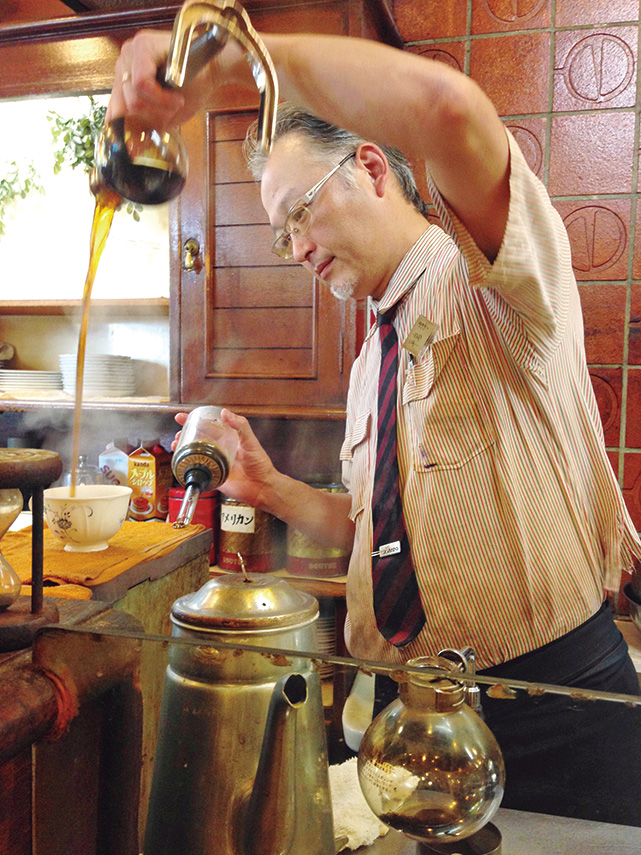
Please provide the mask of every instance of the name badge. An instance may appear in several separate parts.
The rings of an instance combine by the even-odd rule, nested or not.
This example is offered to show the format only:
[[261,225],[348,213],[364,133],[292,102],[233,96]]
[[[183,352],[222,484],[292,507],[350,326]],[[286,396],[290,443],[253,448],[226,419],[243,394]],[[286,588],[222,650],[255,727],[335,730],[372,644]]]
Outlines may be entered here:
[[396,541],[391,543],[380,546],[378,550],[371,553],[372,557],[376,557],[377,556],[382,558],[386,557],[390,555],[397,554],[401,552],[401,541]]
[[425,351],[432,343],[439,328],[439,325],[431,321],[423,315],[419,315],[410,332],[402,346],[406,350],[417,360],[421,358]]

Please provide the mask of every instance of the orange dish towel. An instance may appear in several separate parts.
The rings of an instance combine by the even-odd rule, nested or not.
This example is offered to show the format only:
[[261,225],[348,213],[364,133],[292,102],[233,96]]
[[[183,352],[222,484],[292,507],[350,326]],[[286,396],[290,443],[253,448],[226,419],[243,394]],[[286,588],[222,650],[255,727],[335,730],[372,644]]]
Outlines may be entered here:
[[[48,528],[44,528],[44,547],[43,576],[45,583],[81,585],[90,587],[102,584],[124,573],[135,566],[170,553],[182,542],[205,530],[204,525],[191,525],[183,529],[175,529],[167,522],[144,522],[126,521],[121,529],[110,541],[107,549],[96,552],[69,552]],[[2,553],[24,583],[31,583],[32,533],[29,527],[24,529],[7,533],[2,540]]]

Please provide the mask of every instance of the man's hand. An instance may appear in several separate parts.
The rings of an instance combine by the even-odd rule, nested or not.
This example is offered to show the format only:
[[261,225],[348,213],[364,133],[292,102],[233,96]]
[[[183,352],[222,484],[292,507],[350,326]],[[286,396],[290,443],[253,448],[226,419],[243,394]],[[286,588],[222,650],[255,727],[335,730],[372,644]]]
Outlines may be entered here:
[[[239,443],[235,460],[228,478],[220,487],[220,491],[234,499],[244,502],[252,506],[267,509],[265,505],[267,495],[274,483],[278,474],[270,458],[254,434],[247,419],[234,413],[227,409],[223,409],[220,416],[223,423],[237,432],[239,439]],[[189,413],[178,413],[175,417],[176,422],[183,426]],[[178,432],[172,445],[174,451],[181,432]]]
[[238,44],[230,40],[218,55],[209,61],[195,77],[179,91],[164,88],[156,79],[158,69],[168,58],[171,32],[151,30],[141,30],[123,44],[115,69],[112,92],[106,115],[107,121],[131,114],[153,127],[160,128],[178,127],[207,106],[213,105],[217,91],[230,83],[256,89],[243,52]]

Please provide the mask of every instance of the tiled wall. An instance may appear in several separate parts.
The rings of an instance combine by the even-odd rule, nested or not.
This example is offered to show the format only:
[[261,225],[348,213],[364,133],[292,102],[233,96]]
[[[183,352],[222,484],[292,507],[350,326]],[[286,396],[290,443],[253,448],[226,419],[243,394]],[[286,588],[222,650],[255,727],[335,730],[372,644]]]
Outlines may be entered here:
[[632,0],[395,0],[395,18],[407,49],[449,63],[473,77],[489,95],[506,124],[512,129],[531,167],[542,180],[567,225],[584,314],[587,359],[603,422],[608,453],[636,527],[641,531],[641,210],[637,213],[639,186],[639,114],[638,53],[640,2]]

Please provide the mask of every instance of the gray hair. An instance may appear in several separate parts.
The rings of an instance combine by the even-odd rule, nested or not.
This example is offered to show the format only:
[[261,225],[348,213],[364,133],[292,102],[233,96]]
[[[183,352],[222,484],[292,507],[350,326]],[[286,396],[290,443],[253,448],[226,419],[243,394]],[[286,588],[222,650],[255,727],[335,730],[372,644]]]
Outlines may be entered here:
[[[328,163],[337,161],[343,156],[353,151],[366,140],[355,133],[338,127],[322,120],[294,104],[286,102],[279,105],[273,142],[289,134],[293,134],[303,137],[311,143],[321,156]],[[423,216],[427,216],[429,208],[419,194],[412,169],[406,157],[399,149],[385,145],[381,146],[405,199],[417,209]],[[248,129],[243,149],[251,173],[257,181],[261,179],[269,154],[262,150],[257,139],[258,123],[254,122]]]

